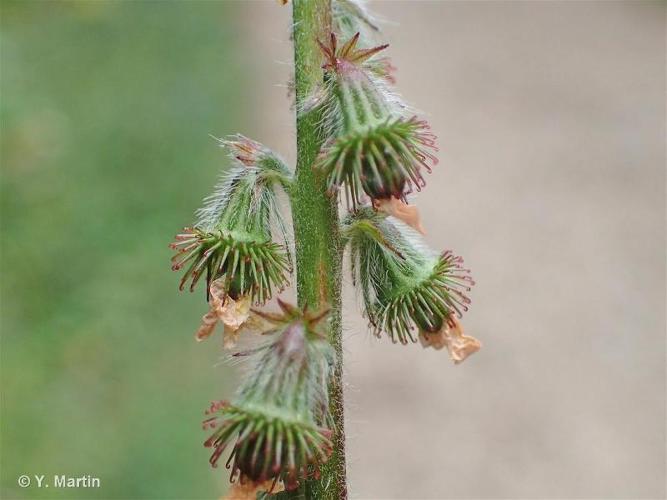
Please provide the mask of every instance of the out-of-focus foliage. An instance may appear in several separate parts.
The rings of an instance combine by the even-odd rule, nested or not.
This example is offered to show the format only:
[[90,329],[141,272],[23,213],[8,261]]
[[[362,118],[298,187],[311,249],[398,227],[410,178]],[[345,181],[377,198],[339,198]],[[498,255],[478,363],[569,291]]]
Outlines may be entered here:
[[[215,344],[197,345],[192,336],[205,309],[199,297],[178,295],[178,277],[170,271],[168,243],[213,184],[226,159],[208,133],[224,136],[244,126],[238,111],[251,97],[241,81],[252,69],[235,44],[243,35],[234,22],[234,2],[2,2],[2,150],[2,498],[215,498],[225,489],[226,475],[209,468],[200,424],[207,402],[230,391],[223,368],[214,367],[220,351]],[[50,483],[54,474],[99,476],[101,489],[19,489],[16,478],[21,474],[45,474]]]

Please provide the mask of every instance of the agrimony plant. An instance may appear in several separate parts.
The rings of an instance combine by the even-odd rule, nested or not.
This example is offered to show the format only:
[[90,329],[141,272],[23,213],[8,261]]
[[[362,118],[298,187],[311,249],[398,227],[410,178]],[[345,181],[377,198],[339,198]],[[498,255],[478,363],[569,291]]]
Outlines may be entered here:
[[[408,198],[425,186],[425,175],[437,163],[435,138],[428,125],[392,90],[395,81],[376,18],[357,0],[293,0],[293,25],[297,144],[297,164],[294,170],[262,144],[240,135],[219,141],[232,160],[191,226],[176,236],[171,268],[183,272],[179,287],[193,290],[204,275],[208,309],[196,334],[198,341],[207,338],[222,323],[225,348],[231,351],[229,359],[242,361],[248,368],[233,400],[211,403],[203,426],[212,433],[204,444],[211,449],[210,463],[216,467],[225,453],[233,487],[230,498],[346,498],[342,381],[341,290],[342,256],[347,247],[354,284],[358,287],[371,332],[405,345],[419,341],[425,347],[446,348],[455,364],[480,349],[480,342],[464,334],[460,319],[470,303],[467,293],[474,284],[461,258],[449,251],[437,252],[427,246],[417,209]],[[276,299],[280,312],[271,312],[269,301],[287,287],[293,268],[288,231],[276,199],[280,190],[288,195],[292,214],[298,307]],[[348,213],[339,221],[339,195],[343,192]]]

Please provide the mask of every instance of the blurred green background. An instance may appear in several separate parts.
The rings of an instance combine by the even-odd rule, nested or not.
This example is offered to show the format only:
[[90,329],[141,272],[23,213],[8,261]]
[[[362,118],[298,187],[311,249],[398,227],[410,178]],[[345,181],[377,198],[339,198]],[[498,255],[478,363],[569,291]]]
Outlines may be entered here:
[[[253,91],[244,84],[252,78],[253,67],[238,47],[249,34],[235,23],[237,2],[143,2],[139,1],[15,2],[2,0],[2,159],[2,498],[216,498],[226,489],[225,469],[214,471],[208,466],[201,421],[207,403],[228,393],[228,373],[216,364],[221,353],[220,336],[198,345],[192,337],[204,308],[200,296],[177,292],[177,277],[170,271],[168,243],[175,232],[190,222],[192,213],[226,161],[209,134],[221,136],[240,130],[253,118],[243,114]],[[21,489],[16,485],[19,474],[57,474],[99,476],[101,489]]]

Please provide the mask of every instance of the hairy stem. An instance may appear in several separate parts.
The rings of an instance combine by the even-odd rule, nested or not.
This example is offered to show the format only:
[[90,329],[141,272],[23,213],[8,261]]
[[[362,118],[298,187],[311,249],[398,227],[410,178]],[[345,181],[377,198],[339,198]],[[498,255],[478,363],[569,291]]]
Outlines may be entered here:
[[[346,499],[347,495],[346,485],[342,369],[341,300],[341,248],[337,204],[335,199],[327,195],[324,178],[313,170],[312,166],[322,146],[322,138],[318,125],[321,117],[316,110],[305,114],[297,114],[297,161],[295,181],[292,191],[292,206],[297,268],[297,288],[299,305],[315,309],[326,305],[331,308],[329,338],[336,351],[336,365],[330,387],[330,410],[335,422],[334,450],[327,464],[322,467],[320,479],[307,482],[300,491],[290,494],[291,498]],[[331,29],[331,9],[330,0],[293,0],[295,83],[297,110],[323,77],[321,52],[316,42],[318,38],[324,40]]]

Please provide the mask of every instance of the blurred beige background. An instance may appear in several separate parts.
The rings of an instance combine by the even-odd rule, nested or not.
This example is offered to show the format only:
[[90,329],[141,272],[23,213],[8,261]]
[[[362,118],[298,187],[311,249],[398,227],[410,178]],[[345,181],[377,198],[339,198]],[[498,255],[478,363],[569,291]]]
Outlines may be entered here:
[[[398,88],[415,107],[426,111],[441,145],[440,164],[428,179],[427,189],[414,199],[423,212],[430,245],[463,254],[477,281],[471,310],[463,320],[468,332],[483,340],[483,350],[458,367],[444,353],[377,340],[368,335],[351,286],[346,291],[346,399],[350,490],[353,498],[665,498],[665,4],[660,2],[397,2],[371,2],[373,10],[392,23],[384,26],[397,72]],[[257,59],[259,110],[263,110],[247,133],[294,158],[293,118],[287,107],[285,83],[290,75],[289,8],[279,9],[274,2],[248,2],[243,13],[249,47]]]

